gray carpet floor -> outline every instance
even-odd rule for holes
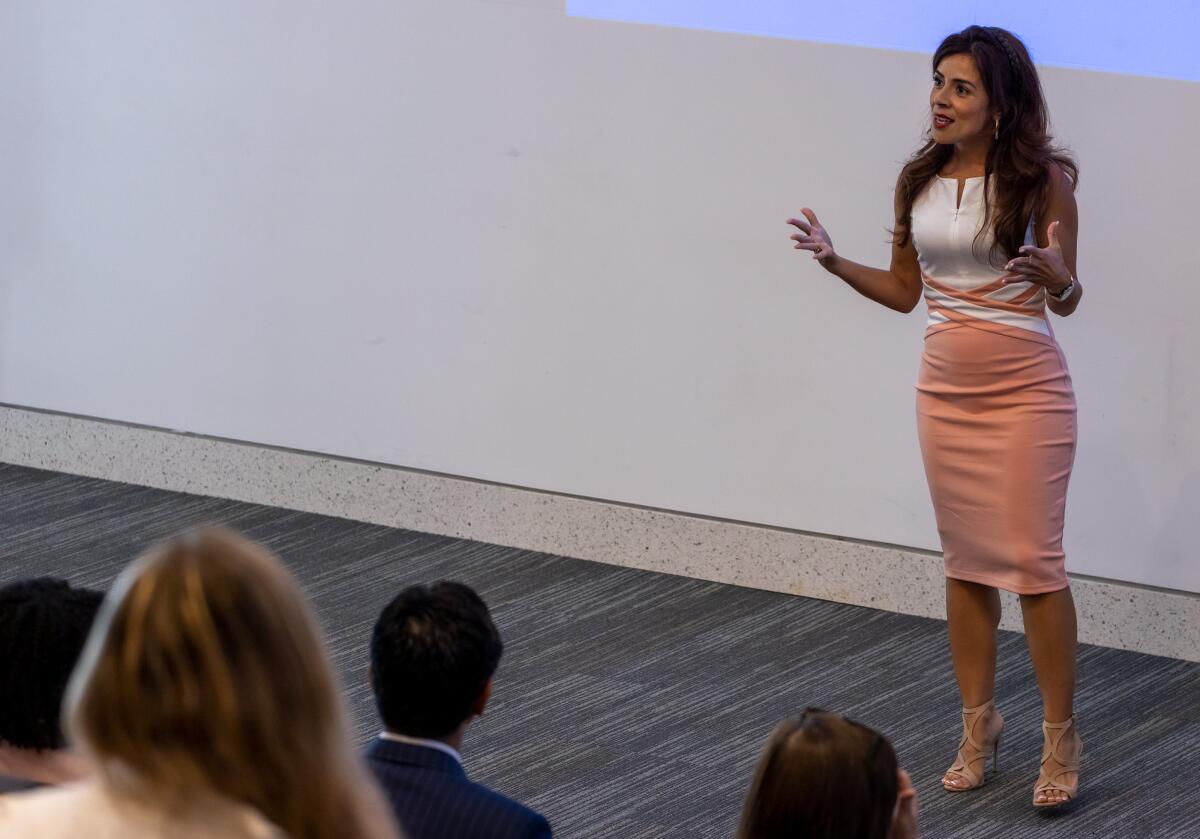
[[[272,508],[0,465],[0,582],[43,573],[64,576],[79,584],[106,588],[124,565],[152,541],[197,523],[224,523],[268,544],[292,567],[316,605],[346,690],[357,733],[364,743],[377,729],[366,681],[366,641],[377,612],[396,591],[413,582],[455,578],[475,586],[488,601],[507,644],[490,711],[469,731],[463,754],[470,775],[546,813],[559,837],[643,839],[731,837],[759,748],[776,721],[811,704],[839,711],[887,733],[917,785],[923,837],[1200,837],[1200,799],[1192,773],[1200,756],[1200,665],[1085,645],[1080,652],[1077,715],[1086,746],[1082,794],[1073,812],[1052,815],[1033,811],[1030,801],[1041,749],[1039,698],[1022,635],[1001,633],[997,698],[1009,724],[998,774],[981,791],[945,794],[937,781],[952,758],[961,725],[942,622]]]

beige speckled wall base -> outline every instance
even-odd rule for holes
[[[0,462],[264,504],[620,565],[930,617],[943,617],[943,583],[940,555],[560,495],[192,435],[0,405]],[[1080,641],[1200,662],[1200,596],[1074,576],[1072,584],[1080,615]],[[1020,631],[1020,611],[1015,597],[1006,596],[1002,627]]]

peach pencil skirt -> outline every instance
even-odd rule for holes
[[[1070,377],[1062,352],[1052,337],[984,321],[981,327],[955,323],[927,332],[917,388],[918,430],[923,460],[943,550],[946,576],[1025,594],[1039,594],[1067,587],[1062,546],[1065,504],[1076,444],[1076,405]]]

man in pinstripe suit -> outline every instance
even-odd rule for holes
[[[408,839],[550,839],[552,830],[544,816],[467,778],[458,752],[468,723],[482,714],[490,695],[493,676],[502,654],[502,641],[483,600],[468,586],[444,581],[431,586],[414,586],[401,592],[381,613],[371,639],[371,680],[377,707],[385,728],[367,750],[367,761],[391,802]]]

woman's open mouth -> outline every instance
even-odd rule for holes
[[[955,121],[947,116],[935,114],[933,117],[932,123],[934,128],[945,128]]]

